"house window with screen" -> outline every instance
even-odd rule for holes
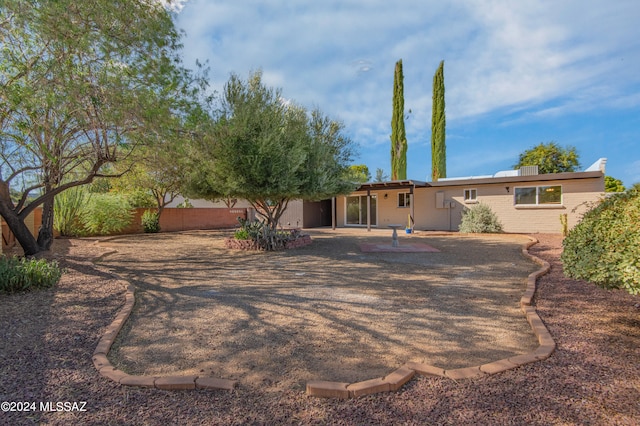
[[[470,202],[472,203],[477,201],[477,189],[464,189],[464,201],[468,203]]]
[[[515,205],[562,205],[562,187],[558,184],[553,186],[545,186],[525,187],[515,188]]]
[[[409,207],[410,205],[410,193],[399,193],[398,196],[398,207]]]

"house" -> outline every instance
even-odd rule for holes
[[[391,224],[405,225],[410,224],[413,229],[451,231],[458,230],[464,208],[472,208],[479,203],[487,204],[497,215],[505,232],[522,233],[560,233],[563,229],[559,218],[566,213],[569,229],[579,222],[581,215],[589,209],[589,204],[597,202],[604,195],[605,158],[601,158],[584,171],[552,174],[538,174],[537,166],[524,167],[519,170],[504,171],[491,175],[441,179],[435,182],[426,182],[410,180],[365,183],[350,195],[337,197],[335,201],[335,224],[339,227],[352,226],[386,228]]]

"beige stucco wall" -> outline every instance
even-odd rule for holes
[[[505,232],[522,233],[558,233],[562,232],[560,214],[567,214],[569,229],[576,225],[584,212],[588,210],[586,203],[596,202],[602,197],[604,189],[604,178],[589,179],[560,180],[548,181],[536,181],[521,183],[451,186],[436,188],[419,188],[416,205],[416,229],[457,230],[465,207],[472,208],[478,203],[464,203],[464,189],[477,189],[477,201],[489,205],[499,218]],[[514,187],[549,186],[562,185],[562,203],[558,205],[532,206],[515,206]],[[437,191],[444,191],[445,206],[449,201],[454,206],[448,209],[435,209]]]
[[[588,210],[586,203],[595,203],[604,195],[604,176],[594,178],[541,181],[498,183],[451,185],[436,187],[416,188],[413,196],[415,229],[420,230],[458,230],[464,208],[472,208],[478,203],[464,203],[464,189],[477,189],[477,201],[489,205],[498,216],[503,226],[505,232],[518,233],[558,233],[562,232],[560,214],[567,214],[569,229],[576,225],[584,212]],[[514,187],[549,186],[562,185],[562,203],[558,205],[536,206],[515,206]],[[386,227],[390,224],[406,224],[410,208],[397,208],[397,194],[408,190],[385,190],[370,192],[377,195],[378,203],[378,227]],[[337,226],[345,226],[345,197],[337,197]],[[436,208],[436,198],[439,191],[443,193],[445,204],[450,208]],[[365,191],[353,195],[366,195]]]

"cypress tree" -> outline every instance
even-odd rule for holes
[[[445,108],[444,68],[444,61],[441,61],[439,66],[434,76],[433,83],[432,125],[431,150],[432,148],[432,181],[436,181],[440,178],[446,178],[446,155],[445,132],[446,125]]]
[[[407,144],[404,121],[404,105],[403,82],[402,59],[396,61],[394,78],[393,101],[393,108],[391,124],[392,131],[391,136],[391,180],[405,180],[407,167],[406,158]]]

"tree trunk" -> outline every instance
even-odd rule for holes
[[[6,222],[9,228],[16,238],[23,250],[26,256],[32,256],[40,252],[41,250],[34,236],[24,222],[24,219],[19,216],[8,206],[3,202],[0,201],[0,213]]]
[[[39,229],[37,243],[41,251],[49,251],[53,242],[53,230],[54,208],[54,197],[49,198],[43,203],[42,216],[42,223]]]

